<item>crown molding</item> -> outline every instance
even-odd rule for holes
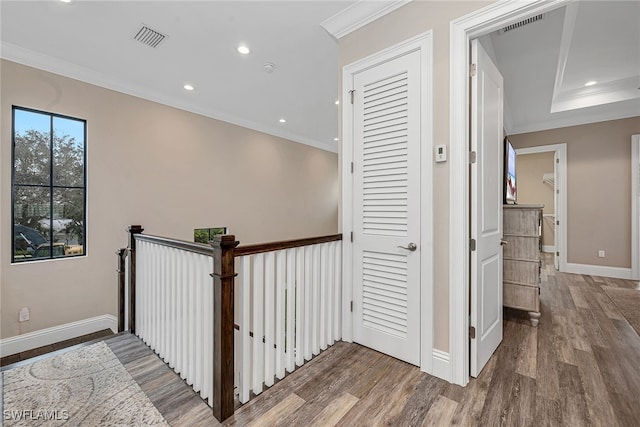
[[[337,39],[339,39],[356,30],[370,23],[410,2],[412,0],[396,0],[382,1],[358,0],[353,4],[324,21],[320,24],[327,32]]]
[[[168,96],[141,85],[136,85],[121,79],[115,78],[93,69],[81,66],[50,56],[32,51],[19,46],[3,41],[0,46],[0,58],[77,80],[97,86],[165,105],[246,128],[327,151],[337,153],[338,145],[323,142],[287,131],[277,127],[257,123],[247,119],[212,109],[208,109],[201,106]]]

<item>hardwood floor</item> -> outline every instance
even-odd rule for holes
[[[3,367],[27,360],[56,351],[71,347],[80,344],[102,339],[114,334],[110,329],[106,329],[97,332],[88,334],[78,337],[60,342],[7,356],[0,358],[0,367]]]
[[[296,371],[237,410],[224,424],[230,426],[443,426],[451,425],[470,426],[640,426],[640,338],[602,289],[607,286],[636,289],[638,282],[587,276],[557,273],[549,265],[542,272],[540,325],[537,329],[530,325],[528,315],[514,310],[505,310],[504,340],[479,377],[463,388],[420,372],[418,368],[356,344],[339,342]],[[171,426],[212,426],[219,425],[204,401],[135,336],[119,335],[105,340]]]
[[[450,425],[473,426],[540,426],[640,426],[640,339],[602,289],[607,286],[636,289],[638,282],[588,276],[556,273],[549,264],[542,271],[541,302],[542,317],[538,328],[531,327],[526,313],[505,309],[504,340],[479,377],[463,388],[420,372],[418,368],[359,345],[339,342],[316,358],[240,408],[223,424],[230,426],[377,426],[443,426]],[[106,341],[172,426],[218,425],[207,405],[181,380],[135,337],[121,336]]]

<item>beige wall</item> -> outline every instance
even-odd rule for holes
[[[434,54],[434,144],[448,144],[449,140],[449,27],[450,21],[492,3],[491,1],[412,1],[406,5],[360,29],[342,38],[339,42],[341,67],[429,30],[433,30]],[[443,351],[449,351],[449,243],[449,163],[439,163],[434,165],[434,300],[435,304],[434,347]]]
[[[509,137],[516,148],[520,148],[562,143],[567,143],[567,240],[567,262],[572,263],[627,268],[631,268],[631,135],[640,133],[640,117],[631,118],[517,135],[513,135]],[[598,250],[605,250],[606,258],[598,258]]]
[[[545,152],[541,153],[537,153],[518,155],[516,160],[517,186],[517,200],[519,204],[544,204],[543,215],[554,214],[554,187],[543,182],[542,178],[544,174],[549,173],[553,174],[554,170],[554,152]],[[542,238],[542,244],[545,246],[554,246],[554,219],[551,217],[543,217]]]
[[[116,313],[116,295],[115,250],[126,245],[127,224],[142,224],[148,233],[191,240],[196,227],[227,226],[243,244],[334,233],[337,229],[337,208],[338,192],[337,155],[293,142],[6,61],[1,61],[1,89],[0,180],[1,184],[0,267],[2,338],[100,315]],[[88,132],[88,257],[10,265],[11,237],[11,206],[11,105],[28,107],[86,119]],[[31,321],[17,323],[19,309],[23,306],[31,308]]]

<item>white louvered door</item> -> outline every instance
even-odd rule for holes
[[[420,52],[412,52],[354,75],[353,157],[354,161],[353,188],[353,219],[354,233],[353,256],[353,307],[354,341],[415,365],[420,364],[420,94]]]

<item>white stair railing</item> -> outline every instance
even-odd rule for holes
[[[136,243],[137,259],[135,333],[196,391],[211,407],[213,400],[212,391],[213,385],[212,356],[213,342],[213,315],[212,258],[210,254],[200,253],[150,242],[139,238]],[[203,251],[211,251],[210,247],[202,246]]]
[[[341,266],[342,235],[336,235],[244,246],[239,246],[233,235],[216,236],[211,246],[162,237],[145,235],[140,225],[129,226],[129,249],[119,251],[119,329],[128,329],[139,337],[212,406],[215,417],[222,421],[234,413],[234,389],[241,403],[247,403],[252,393],[258,394],[341,338],[342,273]],[[127,252],[129,261],[123,269],[124,256]]]
[[[291,372],[341,338],[341,305],[342,297],[341,274],[341,240],[236,257],[236,303],[235,318],[239,329],[236,333],[236,376],[240,403],[247,403],[252,392],[257,395],[274,384],[275,380],[284,378],[286,372]]]

